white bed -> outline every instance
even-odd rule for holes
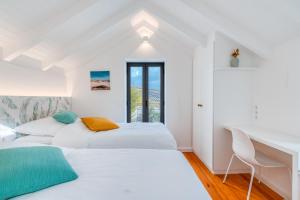
[[[30,135],[26,135],[28,136],[24,136],[17,138],[14,142],[15,144],[32,143],[46,144],[48,145],[52,144],[53,137],[47,136],[40,136]]]
[[[79,178],[73,181],[55,186],[33,193],[13,198],[20,200],[54,200],[80,200],[84,199],[95,200],[168,200],[204,200],[211,199],[204,187],[198,179],[191,167],[180,152],[173,150],[128,149],[76,149],[76,150],[66,150],[66,158],[79,176]]]
[[[57,132],[52,141],[53,145],[66,147],[77,148],[132,148],[155,149],[171,149],[176,150],[177,146],[176,142],[174,138],[167,128],[163,124],[159,123],[123,123],[119,124],[120,128],[109,131],[93,132],[87,129],[81,121],[78,121],[61,129]]]

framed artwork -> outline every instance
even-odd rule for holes
[[[110,71],[92,71],[90,72],[91,84],[91,89],[92,91],[101,90],[110,90]]]

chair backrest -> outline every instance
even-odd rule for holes
[[[233,141],[232,139],[232,148],[235,154],[245,161],[252,163],[254,163],[256,162],[255,157],[255,150],[253,144],[250,139],[249,136],[240,130],[238,129],[231,129]]]

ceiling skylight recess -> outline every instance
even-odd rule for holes
[[[149,14],[143,10],[138,13],[132,18],[131,23],[132,26],[136,31],[139,35],[139,36],[145,40],[147,40],[151,38],[155,32],[159,27],[159,24],[157,20]]]

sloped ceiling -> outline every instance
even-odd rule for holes
[[[140,12],[144,11],[155,18],[159,24],[159,28],[155,32],[161,39],[172,40],[182,44],[187,49],[192,49],[199,44],[205,46],[208,35],[212,32],[219,31],[263,57],[267,56],[270,50],[288,40],[300,35],[300,2],[296,0],[246,0],[242,1],[238,0],[144,0],[49,0],[42,1],[38,0],[28,0],[24,1],[14,0],[0,1],[0,36],[1,58],[6,61],[26,66],[35,66],[46,71],[55,67],[65,67],[71,65],[79,66],[95,56],[95,52],[104,51],[112,46],[137,35],[131,24],[132,18]]]

